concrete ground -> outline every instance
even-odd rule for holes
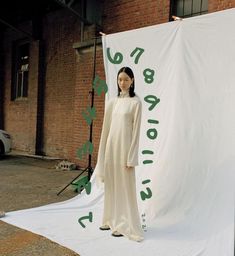
[[[26,156],[18,155],[12,153],[0,160],[0,211],[3,210],[6,212],[23,209],[35,207],[51,203],[63,201],[71,198],[77,195],[72,185],[68,186],[58,197],[57,193],[62,189],[79,174],[79,170],[68,171],[70,170],[58,170],[54,167],[62,160],[34,158]],[[43,237],[7,224],[0,219],[0,256],[74,256],[78,254],[51,241]]]

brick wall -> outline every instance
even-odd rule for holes
[[[43,151],[48,155],[70,159],[70,149],[73,143],[74,121],[74,113],[77,109],[74,109],[75,91],[76,67],[76,53],[72,46],[75,41],[79,40],[80,34],[80,24],[78,20],[74,15],[67,11],[61,10],[47,16],[44,20],[44,34],[46,49],[46,74],[45,97],[44,130],[44,146]]]
[[[209,12],[214,12],[223,10],[231,8],[234,8],[235,6],[235,0],[209,0],[208,3],[208,8]]]
[[[76,155],[77,150],[82,147],[87,140],[89,140],[90,132],[90,127],[87,123],[85,119],[82,115],[82,112],[91,106],[92,97],[90,93],[92,89],[93,76],[94,60],[94,50],[93,46],[87,48],[79,50],[77,58],[78,59],[77,68],[77,76],[75,94],[76,98],[74,106],[75,111],[74,120],[74,146],[72,150],[71,155],[80,166],[85,167],[88,165],[88,155],[84,157],[80,161]],[[93,140],[94,151],[92,155],[92,165],[94,166],[97,156],[98,147],[100,136],[102,124],[104,108],[104,93],[99,96],[95,92],[94,97],[94,106],[96,110],[96,116],[93,122],[92,136]],[[98,75],[101,79],[105,80],[104,73],[103,62],[102,49],[101,45],[97,45],[96,59],[95,66],[95,75]]]
[[[32,42],[30,49],[30,62],[29,83],[28,98],[21,98],[11,102],[11,89],[12,49],[12,42],[26,36],[19,33],[13,33],[9,29],[5,34],[5,39],[3,47],[4,49],[4,89],[5,87],[4,96],[4,128],[12,135],[13,141],[13,147],[16,149],[20,149],[32,153],[34,152],[35,142],[35,127],[37,100],[37,65],[38,59],[37,60],[38,52],[37,42]],[[25,31],[30,31],[30,24],[28,23],[22,25],[21,29]]]
[[[89,127],[81,112],[91,105],[91,96],[88,92],[92,90],[93,68],[93,45],[75,50],[73,44],[80,41],[80,23],[76,16],[64,9],[47,15],[44,19],[43,23],[44,25],[43,34],[46,50],[46,72],[44,127],[43,150],[46,155],[64,158],[75,162],[82,167],[86,167],[88,163],[88,154],[81,161],[76,155],[78,148],[82,147],[89,138]],[[5,80],[4,113],[5,127],[13,136],[13,147],[16,149],[34,153],[35,147],[36,112],[38,81],[38,42],[32,42],[30,52],[30,71],[29,98],[22,100],[10,101],[11,69],[11,42],[17,39],[20,36],[9,31],[5,36],[4,52],[5,58]],[[103,17],[103,27],[102,31],[108,34],[134,29],[166,22],[169,20],[170,2],[169,0],[124,1],[104,0]],[[97,115],[93,123],[93,139],[94,151],[92,155],[92,166],[95,166],[100,138],[104,109],[104,94],[99,96],[95,94],[94,104]],[[209,0],[209,12],[235,7],[235,0]],[[102,50],[101,44],[97,47],[96,72],[101,79],[105,79]],[[85,39],[90,39],[95,36],[95,26],[86,26],[84,36]]]
[[[108,34],[127,30],[139,28],[143,27],[157,24],[166,22],[169,20],[170,0],[158,0],[154,1],[150,0],[142,1],[141,0],[127,1],[122,0],[118,1],[113,0],[109,1],[106,0],[105,3],[104,9],[103,28],[103,32]]]
[[[46,52],[45,103],[43,142],[44,144],[43,150],[46,155],[60,157],[69,159],[73,142],[74,95],[76,74],[76,54],[72,44],[80,39],[80,21],[72,14],[64,9],[50,14],[44,18],[44,32],[43,37],[45,42]],[[4,128],[12,134],[13,142],[13,149],[24,151],[33,154],[35,153],[36,132],[37,102],[38,80],[38,54],[39,46],[38,41],[31,40],[30,45],[30,64],[28,94],[27,98],[16,99],[15,101],[11,101],[11,64],[12,52],[11,46],[14,41],[26,36],[8,29],[5,35],[4,45],[5,73],[4,77],[5,81],[4,112]],[[28,32],[32,30],[30,22],[20,28]]]

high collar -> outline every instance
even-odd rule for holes
[[[119,97],[122,98],[126,98],[131,97],[129,95],[129,91],[126,92],[122,92],[121,90]]]

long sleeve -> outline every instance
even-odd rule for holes
[[[133,127],[132,134],[132,138],[130,147],[127,160],[127,166],[131,166],[133,167],[138,165],[138,158],[139,140],[140,130],[141,120],[142,108],[141,101],[137,101],[136,104],[134,114]]]
[[[104,182],[104,171],[105,153],[107,140],[110,128],[111,121],[112,117],[112,112],[114,100],[110,100],[105,108],[105,111],[103,121],[102,129],[99,146],[97,163],[95,168],[94,173],[98,183],[103,182]]]

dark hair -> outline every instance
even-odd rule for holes
[[[120,73],[124,72],[125,73],[132,79],[133,79],[133,82],[130,88],[129,89],[129,95],[130,97],[134,97],[135,95],[134,88],[135,90],[134,74],[131,68],[127,67],[122,67],[118,72],[117,76],[117,80],[118,82],[118,77]],[[120,90],[119,86],[117,81],[118,91],[118,96],[120,95],[121,89]]]

